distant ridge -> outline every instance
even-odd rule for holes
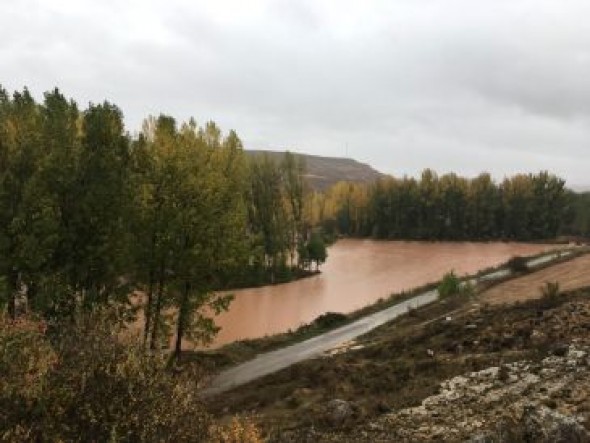
[[[307,154],[293,153],[297,157],[301,157],[305,159],[307,170],[306,178],[313,189],[323,191],[339,181],[346,181],[366,183],[372,182],[385,176],[370,166],[350,158],[328,157]],[[280,151],[246,150],[246,154],[256,156],[266,154],[276,161],[282,161],[286,151]]]

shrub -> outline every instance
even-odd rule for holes
[[[222,443],[262,443],[263,440],[259,430],[256,426],[250,419],[234,417],[229,425],[221,426],[214,426],[212,429],[211,441]]]
[[[313,322],[313,325],[320,329],[327,329],[335,327],[344,324],[348,318],[345,314],[333,312],[327,312],[317,317]]]
[[[166,368],[165,355],[146,355],[139,346],[123,345],[116,335],[117,330],[107,318],[92,314],[50,338],[45,333],[42,323],[27,319],[16,325],[0,318],[0,342],[3,352],[0,362],[0,439],[8,440],[47,441],[206,441],[211,421],[196,395],[196,386],[189,373],[173,376]]]
[[[553,299],[558,297],[560,294],[559,282],[555,281],[553,282],[546,282],[544,286],[540,288],[541,294],[543,298]]]
[[[460,278],[453,272],[455,271],[451,271],[445,274],[438,287],[438,293],[441,298],[445,298],[455,296],[472,296],[475,290],[471,282],[462,282]]]
[[[457,295],[461,292],[461,282],[454,272],[455,271],[451,271],[445,274],[438,287],[438,291],[441,298],[444,298],[452,296]]]
[[[538,305],[540,309],[550,309],[555,307],[559,305],[561,301],[559,284],[556,280],[555,282],[546,282],[544,286],[540,287],[539,290],[541,294],[541,297],[538,301]]]
[[[529,271],[529,267],[528,266],[527,261],[524,257],[518,256],[514,256],[508,260],[507,265],[509,270],[513,273],[525,273]]]

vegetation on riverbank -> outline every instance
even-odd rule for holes
[[[10,94],[0,88],[0,307],[5,306],[13,319],[26,312],[36,313],[56,328],[75,320],[79,312],[89,312],[98,307],[116,306],[123,319],[131,320],[137,307],[129,304],[129,295],[136,289],[145,294],[143,335],[146,347],[157,349],[170,343],[170,334],[176,336],[175,352],[178,356],[184,337],[206,344],[217,331],[211,315],[228,308],[231,297],[215,295],[214,290],[288,281],[310,275],[313,263],[320,264],[326,259],[321,238],[312,235],[305,208],[307,190],[303,177],[305,165],[287,153],[280,164],[264,156],[247,160],[241,142],[234,130],[224,135],[213,121],[199,126],[192,119],[179,125],[171,116],[148,117],[138,135],[132,136],[124,129],[122,112],[112,103],[91,104],[84,111],[57,90],[46,93],[41,103],[36,102],[27,89]],[[172,311],[179,314],[171,317],[164,313]]]
[[[336,312],[330,312],[323,314],[309,324],[304,324],[295,330],[256,339],[241,340],[225,345],[218,349],[198,351],[186,351],[184,362],[189,363],[197,363],[204,372],[213,373],[254,358],[259,354],[279,349],[309,339],[350,323],[368,315],[378,312],[422,293],[439,288],[440,282],[432,282],[410,290],[393,294],[374,303],[350,313],[345,314]],[[480,281],[477,286],[479,291],[487,290],[501,283],[522,275],[522,269],[511,269],[513,258],[504,263],[479,271],[475,274],[461,277],[458,282],[463,282],[500,270],[509,269],[512,273],[506,276],[491,280]],[[571,249],[565,254],[548,262],[536,266],[533,270],[538,271],[559,263],[564,263],[589,252],[588,248]],[[533,255],[525,258],[528,260],[554,254],[554,250]]]
[[[546,172],[535,174],[519,174],[497,183],[486,172],[471,180],[451,173],[439,177],[433,170],[425,169],[419,180],[409,177],[398,178],[387,177],[370,184],[354,183],[338,183],[317,198],[317,221],[328,232],[336,231],[344,235],[390,239],[455,240],[515,240],[524,241],[553,238],[559,233],[562,225],[571,223],[575,216],[575,206],[563,180]]]

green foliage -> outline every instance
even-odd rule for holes
[[[576,193],[568,191],[566,195],[566,203],[565,207],[566,215],[564,223],[561,229],[561,234],[568,235],[590,237],[590,192]]]
[[[164,371],[168,360],[159,350],[175,335],[174,355],[178,358],[186,337],[196,343],[209,343],[218,331],[213,317],[228,309],[233,297],[216,292],[233,284],[233,276],[251,272],[264,278],[287,280],[303,272],[295,262],[297,244],[305,244],[307,228],[304,211],[304,164],[288,154],[281,166],[265,160],[249,165],[244,157],[242,143],[234,130],[224,135],[213,121],[200,126],[193,120],[178,125],[170,116],[149,117],[139,135],[133,138],[125,131],[122,112],[111,103],[91,104],[82,111],[56,89],[45,94],[43,102],[37,103],[26,89],[11,96],[0,88],[0,316],[6,311],[13,320],[0,319],[0,440],[202,441],[209,421],[196,399],[190,376],[172,376]],[[123,347],[116,327],[133,321],[138,310],[144,310],[144,347]],[[42,320],[18,320],[34,313]],[[108,320],[95,313],[110,312]],[[130,300],[133,290],[143,293]],[[146,354],[147,345],[155,351]]]
[[[248,205],[248,229],[252,236],[252,248],[254,252],[251,261],[250,272],[256,273],[268,282],[273,283],[290,280],[289,274],[299,275],[301,269],[307,267],[306,252],[301,253],[307,240],[309,228],[305,214],[305,204],[308,191],[304,180],[305,168],[304,161],[287,152],[281,163],[274,162],[274,158],[266,154],[254,156],[250,158],[246,201]]]
[[[443,298],[456,295],[460,293],[461,285],[461,281],[452,270],[451,272],[445,274],[438,287],[438,292],[440,297]]]
[[[315,319],[311,325],[313,327],[321,329],[330,329],[341,325],[345,323],[349,318],[344,314],[336,312],[326,312]]]
[[[474,291],[473,285],[469,282],[462,282],[460,278],[453,271],[449,271],[451,272],[446,273],[440,283],[437,289],[440,297],[445,298],[456,296],[469,296],[473,295]]]
[[[322,237],[318,233],[313,233],[307,245],[307,258],[312,262],[316,262],[316,269],[319,268],[319,265],[324,263],[327,258],[327,250],[324,242]]]
[[[516,273],[525,273],[529,271],[529,269],[526,258],[519,256],[514,256],[509,259],[507,263],[508,268],[511,272]]]
[[[230,270],[245,268],[250,258],[248,247],[255,234],[248,232],[246,189],[249,177],[240,139],[232,130],[225,137],[213,121],[200,127],[192,120],[179,126],[170,116],[146,119],[142,133],[133,140],[125,131],[122,112],[107,101],[80,111],[75,103],[66,99],[57,89],[46,94],[42,103],[36,103],[26,89],[10,96],[2,90],[0,94],[0,278],[4,283],[0,299],[14,318],[18,315],[17,309],[28,307],[50,321],[50,327],[75,320],[79,313],[100,306],[127,307],[123,318],[128,319],[136,310],[129,303],[129,295],[135,288],[146,292],[145,339],[154,348],[169,341],[165,335],[174,325],[179,348],[185,335],[207,342],[217,330],[208,313],[215,313],[228,308],[230,297],[215,297],[213,291],[226,286]],[[297,175],[288,167],[293,210],[299,221],[301,213]],[[284,255],[284,247],[280,244],[274,255]],[[26,303],[16,302],[19,292]],[[171,308],[177,315],[164,315]]]
[[[175,354],[179,356],[184,336],[197,342],[207,343],[218,330],[207,313],[212,312],[216,314],[228,307],[231,298],[217,296],[211,291],[224,287],[228,269],[239,269],[247,263],[246,211],[243,194],[246,172],[240,140],[232,130],[225,139],[213,121],[200,128],[192,121],[181,125],[180,130],[172,117],[162,116],[145,121],[143,133],[137,143],[134,181],[140,191],[136,205],[135,230],[136,243],[140,246],[136,251],[136,277],[147,284],[146,295],[145,336],[152,348],[158,348],[161,341],[169,341],[162,334],[167,318],[161,314],[169,306],[175,307],[176,335]]]
[[[357,236],[370,236],[387,239],[470,240],[512,239],[519,240],[547,239],[555,237],[560,231],[561,226],[573,217],[574,205],[568,199],[563,180],[546,172],[535,174],[521,174],[505,179],[500,183],[495,183],[487,172],[473,179],[462,178],[451,172],[440,177],[433,171],[427,168],[418,180],[408,177],[396,178],[388,177],[368,185],[341,183],[334,185],[317,203],[320,222],[324,227],[336,227],[341,234]],[[578,226],[584,222],[576,221]]]

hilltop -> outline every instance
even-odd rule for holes
[[[342,181],[361,182],[365,183],[372,182],[385,175],[368,165],[349,158],[331,157],[326,157],[307,154],[293,153],[296,157],[302,157],[305,161],[307,169],[306,177],[309,183],[314,190],[325,190],[337,182]],[[276,161],[281,161],[286,153],[285,151],[276,151],[248,150],[244,151],[249,155],[256,156],[266,154]]]

